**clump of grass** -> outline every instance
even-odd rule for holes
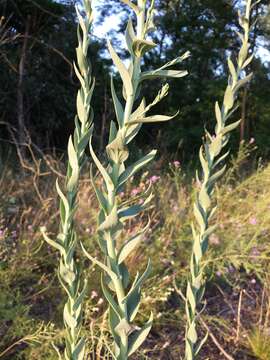
[[[270,348],[269,329],[268,332],[257,328],[255,328],[249,336],[248,339],[249,344],[253,354],[258,360],[266,360],[270,359]]]

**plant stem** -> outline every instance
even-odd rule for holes
[[[207,334],[203,340],[199,341],[197,331],[197,319],[200,315],[200,311],[199,307],[203,299],[205,290],[204,269],[202,262],[204,256],[208,248],[208,238],[215,230],[216,226],[209,226],[210,222],[215,212],[216,208],[213,203],[214,190],[218,179],[223,175],[226,169],[226,165],[220,168],[220,164],[228,157],[229,152],[223,154],[224,149],[228,143],[229,139],[229,133],[236,128],[237,128],[241,121],[226,125],[227,122],[236,109],[235,102],[240,89],[250,81],[252,74],[248,75],[242,79],[241,76],[243,71],[253,58],[248,53],[249,45],[249,41],[251,0],[246,0],[246,12],[245,16],[239,18],[240,25],[243,29],[244,34],[239,34],[242,45],[238,57],[236,69],[234,63],[228,58],[228,65],[230,72],[228,84],[224,96],[223,104],[221,109],[217,102],[215,107],[216,121],[215,133],[213,137],[206,130],[205,141],[200,150],[200,159],[202,170],[202,177],[197,176],[197,182],[200,188],[197,192],[196,200],[194,204],[194,216],[197,224],[192,224],[193,239],[193,243],[190,267],[190,277],[187,282],[186,299],[186,316],[187,316],[185,356],[185,360],[192,360],[197,359],[200,350],[207,338]]]
[[[45,229],[42,229],[43,234],[46,241],[60,252],[60,257],[58,273],[60,282],[67,294],[67,300],[64,306],[63,319],[66,329],[66,334],[65,338],[66,344],[64,356],[66,360],[80,360],[84,358],[85,341],[84,337],[80,337],[83,311],[83,300],[86,289],[86,279],[81,286],[82,279],[80,267],[76,260],[75,253],[77,249],[77,237],[74,226],[74,218],[76,207],[80,174],[85,158],[85,149],[90,139],[91,129],[93,118],[92,110],[90,105],[94,84],[91,77],[91,66],[87,59],[87,55],[89,43],[89,32],[92,20],[92,13],[90,0],[84,0],[84,5],[86,17],[83,19],[77,8],[77,14],[79,19],[78,34],[77,62],[78,68],[75,64],[75,71],[81,84],[77,98],[77,115],[75,119],[75,130],[74,135],[70,137],[68,145],[68,165],[65,184],[64,191],[61,190],[57,182],[57,189],[60,199],[60,231],[55,241],[46,236]]]

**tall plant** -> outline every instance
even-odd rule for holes
[[[230,57],[228,60],[228,65],[230,73],[227,87],[225,92],[222,107],[216,101],[215,108],[215,114],[216,122],[215,131],[213,135],[206,131],[205,136],[205,141],[200,150],[199,156],[202,170],[202,176],[197,175],[197,183],[201,185],[197,193],[194,205],[194,215],[196,222],[192,224],[193,238],[193,245],[190,266],[190,277],[187,284],[186,297],[186,314],[187,318],[186,337],[185,356],[186,360],[193,360],[197,357],[204,342],[206,341],[207,335],[203,340],[199,341],[196,327],[197,325],[197,319],[200,315],[199,307],[203,299],[205,290],[204,269],[202,262],[204,256],[208,248],[208,239],[218,225],[210,225],[210,222],[215,212],[216,208],[214,201],[214,192],[216,183],[222,176],[226,169],[226,164],[222,165],[228,156],[230,151],[223,152],[229,141],[230,132],[237,128],[241,120],[228,124],[228,121],[238,108],[236,102],[239,90],[251,80],[252,74],[244,74],[247,67],[253,59],[253,55],[249,54],[250,42],[249,44],[250,24],[250,15],[252,7],[252,0],[247,0],[245,14],[239,13],[239,23],[242,29],[242,33],[237,33],[242,45],[236,61],[236,66]]]
[[[77,197],[80,171],[85,161],[85,150],[90,140],[91,126],[93,119],[93,111],[90,105],[94,87],[94,82],[91,76],[91,66],[88,60],[87,55],[90,41],[89,38],[89,32],[92,21],[91,0],[83,0],[85,14],[84,18],[76,7],[79,22],[77,33],[78,39],[78,46],[76,50],[77,58],[77,65],[74,64],[74,68],[81,85],[77,95],[77,115],[75,118],[75,130],[73,136],[70,136],[68,144],[68,165],[64,190],[61,189],[57,180],[56,185],[57,191],[60,198],[60,228],[58,236],[55,240],[49,238],[46,234],[46,229],[42,228],[44,239],[52,246],[60,252],[60,256],[58,272],[59,280],[67,295],[67,300],[64,307],[63,318],[66,330],[66,334],[65,338],[66,344],[64,356],[66,360],[80,360],[84,359],[85,338],[80,336],[82,320],[82,305],[86,287],[86,279],[82,285],[82,278],[80,268],[76,261],[77,237],[74,225],[74,217],[77,206]],[[61,357],[59,350],[58,352],[60,359]]]
[[[83,248],[87,257],[102,269],[101,283],[104,295],[109,305],[109,319],[111,332],[114,340],[114,354],[117,360],[125,360],[136,351],[146,338],[151,328],[153,318],[152,313],[141,329],[133,324],[141,302],[141,288],[151,269],[150,260],[142,275],[137,274],[132,283],[126,263],[127,258],[141,241],[149,225],[122,243],[121,239],[125,233],[124,227],[127,220],[132,219],[147,208],[152,198],[151,187],[144,193],[129,201],[129,204],[124,203],[119,196],[128,181],[154,158],[156,150],[152,151],[137,161],[126,166],[129,155],[128,145],[139,132],[143,123],[150,123],[170,120],[175,116],[157,115],[147,116],[146,114],[153,106],[161,101],[168,93],[168,84],[163,85],[151,104],[147,105],[140,95],[142,83],[148,79],[163,78],[179,78],[187,75],[186,71],[168,69],[173,65],[180,63],[187,57],[188,52],[155,70],[147,71],[141,71],[141,66],[143,55],[157,45],[147,38],[149,33],[154,30],[153,18],[154,14],[154,0],[152,0],[147,8],[147,0],[138,0],[136,4],[128,0],[121,0],[135,13],[137,21],[137,32],[135,33],[131,17],[128,22],[125,34],[126,43],[130,56],[130,61],[128,69],[122,61],[108,40],[108,48],[112,59],[121,77],[123,84],[123,105],[116,93],[113,78],[111,80],[111,91],[114,104],[117,122],[111,120],[109,140],[106,148],[107,164],[104,166],[95,154],[91,142],[90,147],[91,156],[103,178],[103,186],[97,187],[91,170],[91,179],[100,205],[99,224],[98,230],[99,236],[99,245],[105,257],[104,263],[93,257]]]

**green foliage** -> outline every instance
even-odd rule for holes
[[[68,166],[66,178],[66,194],[63,193],[57,181],[56,184],[57,191],[60,198],[60,231],[56,240],[50,239],[45,233],[46,229],[42,229],[44,238],[49,244],[57,249],[60,253],[60,261],[58,273],[60,283],[67,293],[68,299],[64,306],[63,317],[66,330],[66,338],[65,359],[80,360],[84,359],[85,343],[85,337],[80,337],[82,318],[82,304],[86,289],[86,279],[81,286],[82,279],[80,268],[76,261],[77,235],[74,228],[74,217],[77,206],[77,196],[80,172],[85,160],[85,149],[90,139],[91,127],[93,119],[93,111],[91,107],[91,102],[94,86],[91,76],[91,66],[88,60],[89,32],[92,21],[92,15],[91,4],[89,0],[85,0],[83,5],[87,16],[83,19],[78,10],[77,11],[79,21],[78,30],[77,65],[74,64],[75,71],[81,85],[77,97],[77,115],[75,118],[75,131],[73,137],[69,137],[68,150]],[[58,351],[60,359],[61,357],[60,352]]]
[[[254,329],[254,330],[251,334],[248,339],[253,355],[259,360],[265,360],[269,359],[270,355],[270,346],[269,335],[264,332],[266,331],[258,329]]]
[[[196,195],[194,206],[194,216],[196,220],[196,225],[192,224],[193,240],[193,246],[190,267],[190,278],[187,283],[186,300],[187,329],[186,332],[186,360],[191,360],[197,358],[202,346],[206,340],[207,336],[201,341],[198,340],[198,335],[196,329],[199,305],[202,301],[205,292],[204,271],[202,264],[202,260],[207,250],[209,237],[215,230],[217,225],[210,226],[210,221],[217,208],[212,204],[215,185],[218,179],[222,177],[226,169],[226,165],[220,166],[228,156],[230,152],[221,153],[228,143],[230,132],[237,128],[241,120],[227,125],[227,121],[236,110],[235,102],[240,88],[244,86],[250,81],[252,74],[242,77],[242,73],[252,60],[253,56],[249,54],[250,13],[252,8],[252,0],[246,1],[246,10],[245,15],[239,17],[239,22],[244,34],[238,33],[242,45],[238,55],[236,68],[231,59],[228,59],[228,65],[230,73],[227,87],[224,96],[222,108],[216,102],[215,109],[216,123],[215,132],[213,136],[206,130],[205,142],[200,151],[200,160],[203,174],[201,178],[197,175],[197,183],[200,184],[200,189]]]
[[[134,218],[147,208],[152,197],[151,187],[131,205],[127,207],[119,201],[119,195],[128,181],[154,158],[156,150],[151,151],[148,155],[144,156],[134,163],[126,166],[129,155],[129,150],[127,146],[139,132],[143,123],[171,120],[174,116],[157,115],[148,117],[146,115],[147,111],[162,100],[168,94],[168,84],[164,85],[152,103],[146,106],[145,99],[141,99],[140,92],[140,85],[147,79],[166,77],[181,77],[186,75],[186,71],[172,70],[166,69],[180,62],[189,55],[187,54],[153,71],[141,71],[141,62],[143,54],[157,46],[147,40],[147,34],[153,30],[153,3],[146,12],[146,0],[139,0],[136,5],[128,1],[122,1],[135,11],[137,19],[137,33],[135,33],[131,19],[128,22],[125,35],[127,47],[131,57],[128,69],[123,63],[108,40],[108,48],[112,59],[120,75],[123,85],[122,93],[125,101],[124,108],[115,91],[113,78],[111,82],[112,92],[117,122],[111,121],[109,141],[106,149],[108,164],[103,166],[90,143],[90,153],[97,167],[103,178],[104,182],[101,188],[97,187],[92,175],[92,181],[100,206],[99,225],[98,229],[99,235],[99,245],[105,257],[105,263],[101,262],[92,256],[83,248],[86,255],[93,263],[98,265],[104,272],[101,281],[103,293],[109,304],[109,318],[111,331],[114,338],[114,353],[116,358],[120,360],[127,359],[142,345],[151,329],[153,318],[152,313],[147,321],[140,329],[133,324],[141,302],[141,289],[144,282],[151,270],[150,260],[146,269],[142,275],[137,274],[133,282],[130,281],[130,275],[125,262],[146,232],[148,226],[128,239],[120,246],[119,241],[122,235],[126,221]],[[140,105],[135,109],[135,101],[138,99]]]
[[[179,358],[183,353],[178,334],[186,316],[186,360],[196,359],[203,352],[215,356],[204,344],[208,336],[200,341],[198,335],[203,332],[198,321],[209,331],[209,327],[203,322],[203,314],[200,306],[205,295],[205,274],[209,275],[211,293],[215,286],[229,294],[229,286],[239,293],[236,343],[241,341],[241,296],[247,292],[240,287],[255,285],[251,292],[264,294],[262,287],[268,267],[269,246],[264,237],[268,232],[266,211],[269,205],[257,187],[251,195],[243,192],[243,186],[253,188],[257,178],[267,189],[269,168],[258,170],[256,174],[236,186],[234,191],[250,202],[242,210],[240,205],[236,208],[230,187],[234,180],[233,170],[226,176],[224,163],[230,152],[222,153],[228,142],[230,133],[239,126],[239,121],[228,124],[228,120],[237,110],[235,103],[241,89],[249,83],[251,75],[242,76],[251,65],[249,37],[252,0],[247,0],[246,13],[241,17],[239,37],[241,47],[237,61],[227,60],[230,74],[222,105],[217,102],[215,108],[216,125],[214,133],[206,131],[199,158],[202,170],[195,180],[183,173],[178,161],[170,165],[170,173],[165,180],[155,175],[146,181],[147,174],[140,175],[142,170],[152,162],[157,151],[153,150],[144,156],[134,158],[131,147],[144,126],[155,122],[166,122],[178,116],[178,112],[169,107],[166,112],[174,115],[154,115],[153,106],[159,107],[162,100],[169,95],[169,86],[166,82],[151,102],[143,96],[143,88],[150,93],[147,80],[160,80],[186,77],[187,71],[170,69],[190,56],[188,52],[162,64],[153,62],[148,69],[150,57],[158,50],[158,32],[154,32],[154,1],[138,0],[137,4],[128,0],[121,0],[132,13],[127,24],[125,36],[129,60],[128,67],[108,40],[108,50],[122,81],[122,99],[112,75],[111,82],[112,101],[115,111],[115,120],[111,121],[109,137],[104,160],[94,152],[92,99],[94,85],[88,60],[89,32],[92,20],[90,0],[84,0],[85,18],[77,11],[79,22],[77,34],[78,40],[76,74],[81,85],[77,95],[77,115],[75,119],[75,130],[68,143],[68,167],[64,185],[55,184],[60,202],[60,228],[57,238],[50,238],[42,226],[41,231],[48,244],[57,249],[60,256],[58,275],[65,297],[49,285],[41,290],[36,285],[38,276],[44,272],[52,272],[54,254],[49,255],[50,263],[43,261],[44,253],[39,245],[35,249],[32,242],[39,242],[39,234],[31,234],[27,239],[12,245],[8,235],[1,230],[0,256],[1,300],[0,314],[4,321],[3,350],[0,357],[14,355],[16,359],[62,359],[62,350],[66,360],[81,360],[86,357],[104,359],[151,358]],[[79,200],[85,199],[85,194],[91,198],[91,225],[99,207],[98,230],[98,243],[105,261],[100,261],[96,250],[91,243],[88,251],[81,245],[83,251],[93,264],[83,275],[76,245],[86,223],[78,221],[79,229],[75,231],[75,216],[79,218],[82,207],[78,206]],[[46,158],[37,162],[29,145],[29,151],[38,170],[34,172],[28,161],[25,168],[33,172],[33,187],[41,204],[41,213],[47,213],[47,200],[40,180],[43,161],[59,175]],[[85,152],[89,139],[91,156],[101,176],[101,181],[90,171],[93,192],[78,181],[86,159]],[[230,222],[229,229],[216,219],[217,227],[209,224],[217,214],[213,198],[216,190],[220,204],[244,226],[239,234],[240,224],[235,230]],[[63,315],[66,331],[62,332],[50,323],[52,311],[44,312],[44,304],[61,309],[63,304],[48,300],[52,292],[65,300]],[[24,210],[24,200],[4,195],[1,204],[5,214],[4,204],[9,203],[16,207],[16,221],[20,213],[20,225],[32,216],[33,208]],[[235,322],[223,315],[211,316],[212,307],[206,317],[213,329],[219,329],[219,336],[228,335],[228,328]],[[264,333],[256,330],[250,337],[250,345],[255,355],[261,356],[260,347],[267,353],[267,344],[264,340]],[[26,32],[30,23],[23,24],[25,17],[18,13],[13,26]],[[92,291],[86,302],[83,327],[83,305],[86,292],[86,276],[91,277]],[[29,2],[18,1],[21,11],[34,16]],[[102,298],[95,300],[101,290],[109,305],[108,321]],[[100,286],[92,272],[97,264],[102,272]],[[178,286],[182,287],[190,269],[185,298]],[[154,226],[151,230],[149,220],[146,226],[145,210],[149,210]],[[47,293],[46,301],[32,304],[43,292]],[[185,308],[179,304],[177,294],[186,299]],[[153,318],[157,319],[150,340],[147,336],[153,328]],[[144,261],[148,256],[152,257],[155,267],[153,272],[150,260]],[[50,1],[42,1],[42,6],[54,6]],[[166,5],[175,10],[175,2],[169,1]],[[133,21],[134,14],[137,20],[137,31],[135,32]],[[217,247],[207,252],[209,242]],[[186,260],[190,250],[192,254],[190,265]],[[251,206],[256,215],[245,213]],[[215,187],[218,180],[224,180],[220,188]],[[13,253],[13,247],[20,252],[20,257]],[[193,235],[194,242],[191,249],[189,239]],[[64,338],[66,342],[65,350],[60,346]],[[193,218],[192,234],[188,225]],[[157,1],[161,13],[164,4]],[[52,341],[57,355],[49,347]],[[158,194],[153,208],[154,191]],[[143,289],[152,295],[145,298]],[[246,157],[239,152],[240,162]],[[151,243],[145,236],[149,230]],[[53,26],[57,25],[56,19],[51,19]],[[94,239],[94,231],[88,230]],[[233,300],[230,308],[236,307]],[[111,335],[114,349],[112,354]],[[43,217],[43,224],[49,223]],[[221,245],[219,235],[224,239]],[[64,9],[58,4],[59,11]],[[152,273],[152,280],[147,282]],[[249,320],[253,323],[251,314]]]
[[[259,316],[263,284],[269,284],[269,248],[270,218],[269,210],[270,166],[257,165],[254,144],[246,144],[247,148],[238,158],[230,161],[233,172],[227,171],[221,180],[217,193],[218,208],[215,215],[215,221],[219,226],[209,239],[210,246],[203,262],[207,279],[206,299],[207,307],[202,315],[204,320],[228,353],[237,358],[245,358],[250,350],[246,335],[251,334]],[[51,231],[57,231],[57,196],[54,186],[54,176],[40,178],[38,184],[43,204],[33,190],[33,178],[30,172],[5,171],[5,180],[1,182],[1,214],[5,215],[6,226],[1,217],[1,230],[8,229],[4,239],[0,235],[0,255],[5,249],[6,259],[1,254],[1,266],[0,277],[1,295],[1,328],[5,335],[0,341],[0,353],[22,338],[32,336],[43,323],[49,330],[46,336],[39,335],[35,342],[27,341],[16,345],[3,356],[3,360],[56,360],[57,356],[50,342],[62,348],[65,333],[62,328],[62,311],[66,297],[64,291],[59,286],[55,270],[58,255],[44,242],[38,229],[40,223],[52,225]],[[125,261],[133,277],[137,274],[131,270],[144,271],[149,256],[152,261],[152,272],[142,288],[141,304],[134,322],[140,327],[147,320],[146,316],[152,311],[155,317],[150,335],[133,356],[135,360],[168,358],[177,360],[184,354],[184,344],[185,310],[174,289],[174,278],[178,287],[183,291],[189,268],[188,260],[191,249],[191,236],[190,223],[193,219],[192,204],[194,197],[193,165],[187,168],[177,162],[159,171],[153,166],[151,172],[158,180],[151,186],[154,194],[149,211],[152,219],[147,235]],[[90,279],[84,302],[82,336],[86,336],[86,357],[99,357],[103,360],[113,358],[110,352],[111,340],[105,301],[103,301],[99,273],[86,263],[84,276]],[[100,255],[94,243],[95,223],[98,206],[86,171],[80,184],[78,198],[79,206],[76,217],[78,236],[86,245],[91,240],[87,249],[94,258]],[[143,194],[149,186],[150,175],[146,172],[127,185],[120,199],[128,206],[136,194]],[[143,230],[147,217],[141,213],[124,234],[127,239]],[[202,350],[201,356],[215,360],[219,353],[210,338]],[[239,332],[239,341],[235,340],[236,323],[234,317],[238,310],[239,291],[244,291],[240,317],[242,326]],[[55,161],[54,166],[64,173],[65,163]],[[42,159],[42,168],[46,173],[50,171]],[[18,229],[16,238],[11,236],[12,229]],[[201,334],[205,331],[199,323],[198,330]],[[265,294],[265,303],[270,301]],[[54,326],[48,328],[53,319]],[[95,182],[100,186],[99,178]]]
[[[154,127],[148,126],[141,131],[154,145],[157,133],[162,133],[162,151],[171,155],[178,151],[184,161],[189,162],[191,157],[196,159],[204,132],[201,124],[206,123],[207,128],[212,130],[212,108],[213,98],[222,101],[224,87],[227,81],[227,54],[237,50],[239,42],[234,33],[234,29],[241,30],[237,20],[237,12],[241,2],[207,0],[207,1],[186,0],[182,1],[173,1],[155,0],[155,21],[158,31],[151,35],[151,41],[163,43],[144,56],[145,67],[158,67],[163,63],[177,57],[180,51],[190,50],[192,55],[187,61],[187,66],[190,75],[186,77],[180,82],[173,82],[167,99],[168,107],[172,113],[176,112],[180,105],[181,111],[175,121],[166,125],[160,124]],[[251,47],[258,50],[255,61],[249,67],[249,71],[260,73],[260,84],[264,83],[264,86],[259,85],[259,80],[254,79],[250,85],[250,92],[254,96],[248,96],[245,121],[245,141],[253,137],[258,141],[260,149],[265,154],[268,148],[267,126],[269,117],[268,104],[269,74],[269,58],[267,36],[261,20],[265,17],[267,10],[267,1],[262,1],[255,6],[252,12],[252,19],[255,15],[259,19],[256,26],[251,29]],[[118,0],[101,1],[99,8],[102,15],[99,21],[104,21],[104,12],[108,17],[112,13],[119,14],[120,10]],[[157,82],[153,81],[146,84],[144,90],[147,101],[157,86]],[[238,151],[239,141],[239,131],[232,135],[231,147],[234,152]],[[122,31],[125,25],[122,20],[118,29]],[[137,143],[143,147],[145,143],[137,138]],[[256,96],[261,92],[262,88],[266,88],[266,93]],[[236,112],[240,119],[240,107]],[[122,19],[126,18],[127,14],[123,13]],[[266,54],[260,58],[261,53]],[[123,50],[123,55],[127,54]]]

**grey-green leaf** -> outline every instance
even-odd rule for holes
[[[149,333],[151,329],[153,321],[153,314],[152,312],[149,319],[147,322],[141,329],[136,331],[129,336],[128,343],[128,348],[129,348],[128,352],[128,356],[131,356],[142,344],[145,340]]]
[[[152,161],[155,156],[157,152],[156,150],[152,150],[151,152],[136,162],[132,165],[131,165],[121,174],[119,178],[118,187],[120,187],[132,176],[136,173],[147,164],[151,161]]]
[[[156,70],[152,71],[143,72],[141,76],[141,81],[143,81],[147,79],[164,78],[170,78],[168,77],[176,78],[180,78],[185,76],[188,75],[188,72],[184,70],[162,70],[158,71]]]
[[[108,48],[113,61],[119,72],[123,82],[126,92],[127,96],[129,96],[133,94],[133,88],[131,78],[127,68],[126,68],[124,64],[119,57],[112,46],[109,40],[108,41]]]

